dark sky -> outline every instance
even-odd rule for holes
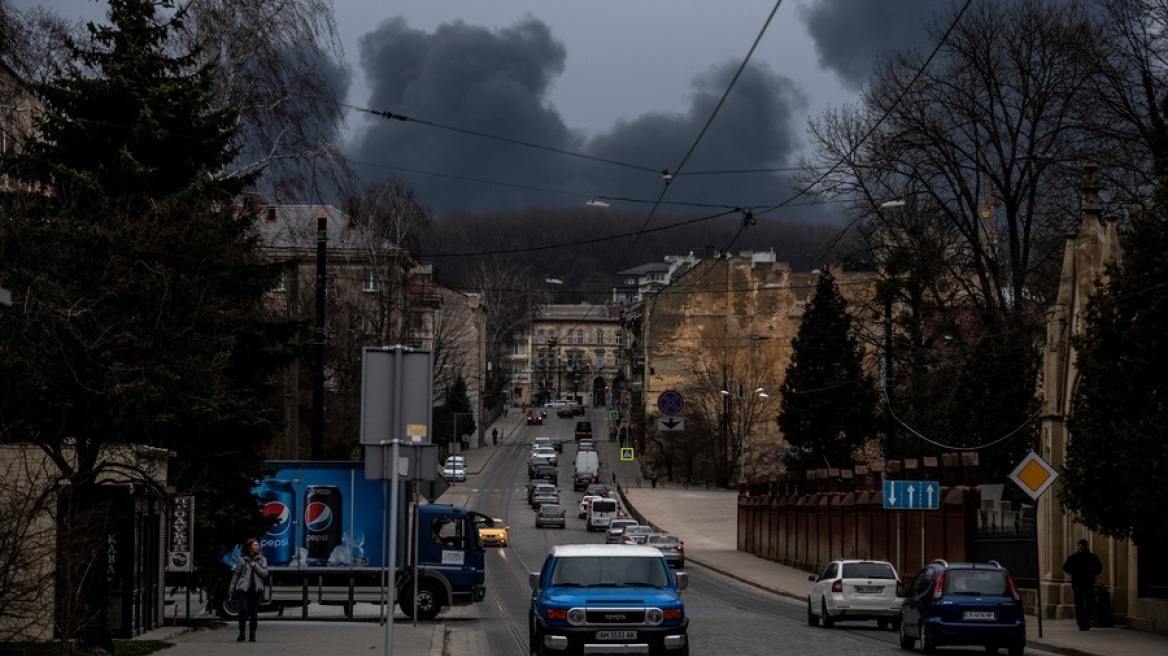
[[[413,187],[424,204],[437,212],[582,205],[589,196],[653,201],[663,192],[662,170],[683,167],[664,195],[665,202],[767,207],[788,201],[796,191],[787,172],[698,173],[791,168],[805,145],[807,113],[817,91],[804,80],[802,87],[775,69],[790,69],[791,62],[769,62],[762,55],[752,60],[694,150],[690,151],[740,64],[740,58],[714,62],[691,77],[683,105],[663,97],[660,110],[646,111],[587,132],[568,123],[552,99],[571,54],[555,30],[532,15],[503,27],[485,27],[454,19],[431,29],[416,28],[404,17],[387,19],[359,40],[359,61],[370,95],[366,106],[473,132],[484,133],[630,165],[600,163],[411,122],[378,120],[352,144],[353,159],[374,165],[360,168],[369,181],[393,175]],[[812,0],[783,10],[775,20],[798,24],[814,45],[802,66],[815,68],[855,92],[862,88],[876,59],[893,48],[933,48],[925,26],[935,12],[949,13],[960,0]],[[796,204],[769,216],[832,221],[833,207]],[[616,86],[603,89],[613,104],[633,89]],[[648,203],[611,201],[619,209],[649,208]]]
[[[431,33],[415,29],[400,17],[384,23],[361,40],[361,64],[371,87],[370,105],[428,121],[633,165],[619,166],[556,154],[413,123],[386,120],[374,125],[356,146],[354,159],[392,167],[495,182],[491,184],[373,168],[370,175],[396,174],[415,188],[424,203],[436,210],[564,205],[582,205],[587,196],[626,197],[654,201],[663,188],[662,169],[677,170],[719,101],[739,63],[730,61],[714,65],[692,79],[689,105],[684,110],[646,113],[589,137],[570,128],[547,97],[564,64],[567,52],[545,24],[532,18],[497,32],[459,22],[445,24]],[[718,171],[792,166],[801,142],[799,118],[805,109],[805,95],[791,82],[762,63],[748,67],[681,171]],[[672,183],[665,200],[741,206],[778,204],[792,194],[784,174],[757,174],[680,176]]]

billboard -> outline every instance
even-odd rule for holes
[[[364,462],[328,462],[279,461],[270,463],[271,471],[254,490],[263,513],[275,521],[260,539],[261,549],[271,568],[332,567],[345,568],[360,567],[379,568],[383,566],[385,543],[381,532],[388,532],[388,489],[383,487],[389,481],[369,480],[364,476]],[[399,513],[403,526],[407,518],[408,482],[403,481],[401,497],[403,510]],[[405,544],[405,531],[399,531],[400,541]]]

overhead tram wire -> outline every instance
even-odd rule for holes
[[[869,129],[853,147],[832,166],[789,198],[781,203],[759,211],[758,214],[767,214],[791,204],[797,199],[807,194],[848,160],[875,132],[887,119],[891,113],[903,100],[909,91],[916,83],[924,73],[957,26],[973,0],[966,0],[952,22],[937,43],[925,61],[910,80],[902,89],[892,104]],[[838,243],[848,231],[859,219],[855,219],[842,229],[830,245],[829,249]]]
[[[343,158],[348,162],[356,165],[372,167],[388,170],[477,183],[481,184],[539,192],[544,193],[586,199],[597,199],[609,201],[647,204],[657,202],[653,200],[560,190],[457,175],[395,166],[373,162]],[[733,209],[736,205],[726,204],[704,203],[684,201],[666,201],[662,204],[684,207],[693,207],[711,209]]]
[[[641,235],[659,230],[647,228],[660,206],[665,204],[664,198],[675,175],[679,175],[703,138],[745,69],[770,25],[783,0],[777,0],[747,53],[721,97],[678,165],[671,170],[667,169],[660,172],[665,183],[639,229],[632,234],[633,240],[618,262],[617,269],[620,269],[633,251]],[[736,208],[735,211],[744,213],[744,220],[738,231],[732,239],[731,245],[748,225],[752,225],[754,221],[752,212]],[[592,308],[581,319],[586,319]]]
[[[443,124],[428,120],[415,118],[383,110],[379,110],[341,103],[340,106],[382,117],[388,119],[409,122],[486,139],[494,140],[513,145],[521,146],[567,156],[641,171],[659,175],[659,169],[600,157],[520,140],[516,139]]]

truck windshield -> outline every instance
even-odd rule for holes
[[[670,585],[666,566],[661,558],[649,557],[626,557],[581,556],[557,559],[551,577],[551,585],[570,587],[622,587],[641,586],[664,587]]]

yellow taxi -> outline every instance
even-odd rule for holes
[[[482,520],[478,525],[478,531],[480,542],[483,546],[493,546],[504,547],[508,546],[509,538],[509,528],[505,523],[503,519],[497,518],[493,518],[489,520]]]

